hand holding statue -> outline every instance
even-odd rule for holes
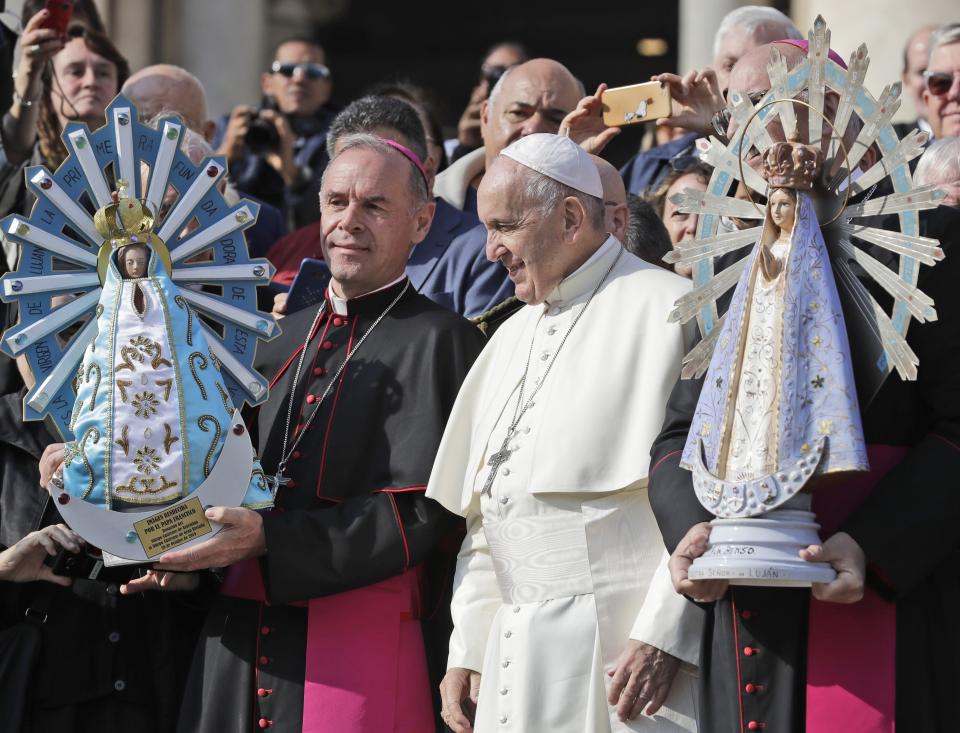
[[[677,592],[693,599],[697,602],[712,602],[720,599],[727,592],[728,580],[689,580],[688,575],[691,563],[706,552],[710,531],[710,522],[703,522],[693,526],[678,544],[671,556],[668,565],[674,587]]]

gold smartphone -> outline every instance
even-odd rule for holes
[[[670,89],[668,85],[656,81],[608,89],[602,94],[603,114],[604,124],[608,126],[620,126],[634,124],[670,116],[672,110]]]

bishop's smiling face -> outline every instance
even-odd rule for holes
[[[524,194],[525,175],[520,164],[501,156],[496,159],[482,180],[478,193],[478,214],[487,231],[486,257],[491,261],[498,261],[507,269],[510,280],[514,283],[516,298],[528,304],[540,304],[562,280],[572,252],[566,258],[563,246],[563,214],[562,206],[551,212],[546,212],[528,202]]]

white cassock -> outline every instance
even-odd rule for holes
[[[667,399],[679,373],[686,342],[681,326],[666,323],[672,304],[690,288],[687,280],[624,252],[618,240],[610,236],[592,257],[557,287],[544,304],[524,307],[497,331],[466,378],[449,419],[426,493],[466,519],[468,532],[459,554],[452,606],[454,623],[448,665],[482,671],[476,732],[581,733],[696,730],[695,681],[703,612],[674,592],[666,568],[666,552],[648,501],[646,485],[651,444],[661,429]],[[608,674],[630,638],[643,641],[684,660],[665,706],[652,719],[643,716],[624,724],[606,701]],[[532,407],[521,417],[508,460],[499,467],[489,493],[481,491],[488,479],[488,456],[499,451],[514,413],[520,384],[533,340],[524,400],[541,380],[569,326],[622,250],[616,265],[563,346]]]

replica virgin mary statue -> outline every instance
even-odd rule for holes
[[[769,194],[761,237],[749,258],[725,317],[680,464],[693,471],[695,488],[702,504],[718,517],[750,517],[764,514],[788,502],[817,476],[844,471],[869,470],[846,329],[831,265],[809,193],[823,161],[817,148],[787,141],[770,147],[763,161]],[[785,509],[808,510],[809,495],[797,496]]]
[[[170,504],[194,492],[212,471],[230,431],[234,408],[199,322],[169,276],[170,256],[164,243],[152,232],[153,214],[143,202],[128,197],[121,181],[116,202],[98,211],[93,222],[105,239],[100,256],[103,292],[96,310],[97,337],[85,352],[77,378],[77,396],[71,426],[75,439],[66,445],[63,482],[65,493],[111,510],[138,511]],[[248,487],[243,505],[254,508],[270,506],[273,501],[257,461],[238,474]]]

